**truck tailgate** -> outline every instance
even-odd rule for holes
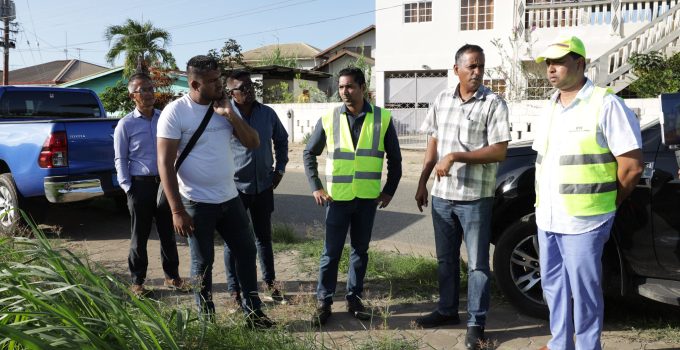
[[[103,171],[111,171],[114,169],[113,158],[114,160],[113,137],[114,129],[118,122],[118,119],[104,118],[90,118],[86,119],[78,119],[58,120],[64,124],[68,140],[68,157],[69,169],[77,169],[77,173],[89,173]]]

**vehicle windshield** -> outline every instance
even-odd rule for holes
[[[37,119],[52,118],[97,118],[102,117],[98,102],[92,94],[76,91],[38,91],[34,90],[30,91],[10,91],[5,92],[0,99],[0,119],[33,118]]]

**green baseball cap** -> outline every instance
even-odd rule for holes
[[[585,59],[586,55],[585,47],[582,41],[578,38],[574,36],[560,36],[546,48],[535,60],[537,63],[541,63],[546,59],[557,59],[567,55],[570,51],[583,56]]]

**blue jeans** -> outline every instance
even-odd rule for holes
[[[328,204],[326,211],[326,231],[323,252],[320,261],[319,277],[317,289],[317,299],[328,304],[332,304],[332,299],[335,293],[337,283],[338,265],[342,252],[348,229],[350,233],[350,263],[348,274],[346,298],[362,298],[363,282],[366,272],[368,260],[368,251],[377,205],[374,199],[356,199],[349,201],[335,201]]]
[[[272,187],[260,193],[252,195],[239,192],[239,196],[246,210],[250,213],[261,270],[264,282],[268,285],[272,285],[275,280],[274,256],[273,252],[272,237],[271,215],[274,208],[273,189]],[[227,244],[224,245],[224,258],[227,277],[227,287],[229,292],[240,292],[239,281],[235,273],[235,260]]]
[[[489,280],[490,276],[489,255],[491,229],[491,214],[493,203],[493,198],[489,197],[471,201],[461,201],[447,200],[432,196],[432,214],[435,237],[436,251],[438,263],[438,279],[440,300],[438,304],[438,312],[444,315],[450,315],[457,314],[459,303],[460,273],[460,249],[462,240],[465,240],[468,258],[468,326],[484,326],[490,302]]]
[[[218,232],[224,241],[230,248],[236,261],[236,272],[239,278],[244,297],[242,307],[246,313],[259,309],[261,305],[257,289],[257,281],[255,261],[256,257],[256,251],[245,210],[240,199],[236,197],[228,201],[218,204],[200,203],[183,198],[183,203],[194,224],[194,233],[188,238],[191,255],[191,276],[201,281],[200,291],[195,293],[195,298],[200,311],[210,314],[214,314],[215,308],[212,298],[212,271],[214,259],[214,231]]]
[[[612,218],[592,231],[579,234],[561,234],[538,229],[539,254],[543,294],[550,311],[550,327],[552,338],[548,344],[548,348],[570,350],[577,349],[600,350],[601,346],[600,338],[603,325],[604,305],[601,283],[602,275],[602,265],[601,260],[604,246],[608,239],[614,219]],[[574,335],[577,341],[574,345]]]

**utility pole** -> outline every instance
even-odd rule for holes
[[[11,0],[2,0],[0,14],[3,20],[4,26],[3,41],[2,39],[1,45],[4,49],[3,83],[3,85],[9,85],[9,52],[10,48],[15,48],[15,43],[10,40],[10,22],[16,18],[15,11],[15,3]]]

